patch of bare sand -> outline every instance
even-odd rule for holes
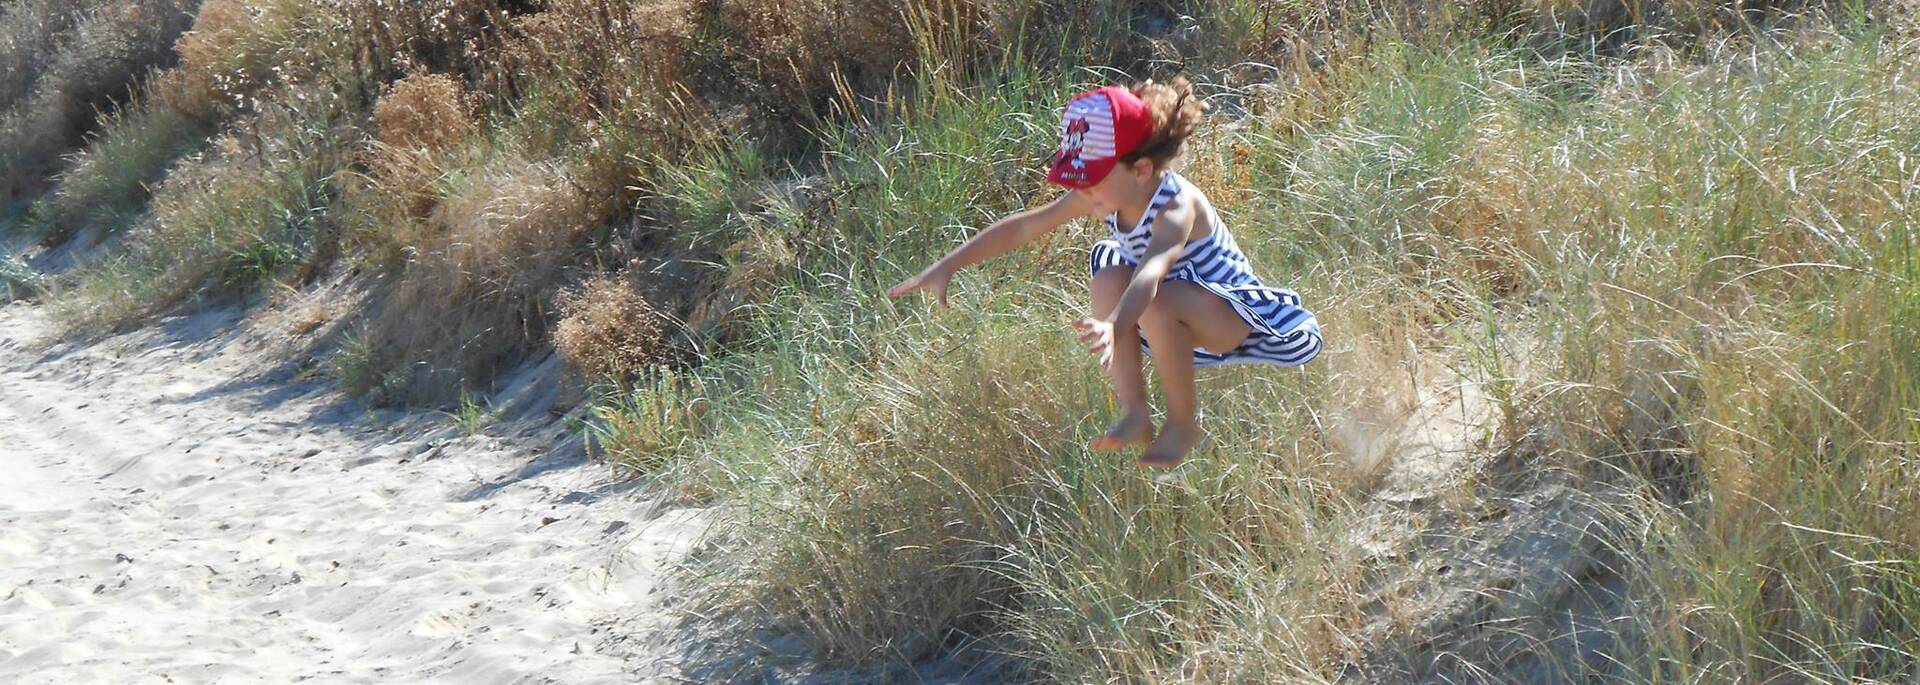
[[[1480,682],[1559,683],[1617,676],[1615,650],[1631,627],[1631,605],[1621,555],[1632,544],[1619,528],[1626,501],[1617,489],[1574,472],[1524,439],[1496,436],[1501,413],[1486,378],[1464,376],[1450,369],[1421,380],[1397,410],[1356,411],[1335,429],[1359,468],[1372,470],[1374,487],[1348,539],[1361,554],[1367,580],[1360,605],[1366,613],[1362,627],[1348,635],[1348,652],[1338,674],[1342,682]],[[1516,350],[1526,352],[1523,337],[1509,341]],[[1514,374],[1526,374],[1523,353]]]
[[[32,306],[0,308],[0,493],[0,683],[145,682],[678,682],[667,648],[634,638],[634,629],[666,624],[664,571],[700,537],[711,512],[662,509],[572,452],[551,450],[560,435],[549,420],[464,434],[440,416],[360,410],[288,365],[271,332],[228,309],[184,317],[86,346],[47,346],[45,314]]]

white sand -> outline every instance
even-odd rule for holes
[[[544,453],[552,438],[467,436],[437,418],[365,412],[329,393],[324,383],[268,372],[284,354],[262,327],[227,311],[182,318],[86,347],[44,347],[45,316],[29,306],[0,307],[0,683],[367,682],[676,682],[660,648],[625,633],[662,611],[662,568],[687,549],[709,519],[705,511],[658,512],[599,467]]]

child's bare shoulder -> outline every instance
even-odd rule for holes
[[[1169,200],[1163,211],[1170,219],[1179,221],[1191,227],[1191,239],[1198,239],[1211,232],[1212,227],[1208,219],[1212,215],[1210,198],[1198,187],[1190,183],[1183,183],[1178,193]]]
[[[1211,207],[1211,200],[1204,190],[1190,182],[1182,183],[1179,198],[1189,202],[1195,209],[1204,210]]]

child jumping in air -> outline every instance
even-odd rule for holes
[[[1318,323],[1294,292],[1262,284],[1206,196],[1171,169],[1204,111],[1184,77],[1162,84],[1150,81],[1128,88],[1108,86],[1080,94],[1065,107],[1058,150],[1046,179],[1072,190],[1049,203],[999,220],[934,264],[888,291],[894,298],[927,289],[944,308],[950,279],[962,269],[1017,248],[1076,218],[1103,215],[1112,237],[1093,244],[1090,257],[1092,315],[1073,324],[1110,379],[1122,414],[1090,447],[1103,452],[1146,444],[1138,465],[1166,469],[1178,465],[1199,441],[1194,368],[1251,362],[1296,367],[1313,359],[1323,346]],[[1166,420],[1156,436],[1142,368],[1143,354],[1152,354],[1165,394]]]

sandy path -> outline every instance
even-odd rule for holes
[[[706,516],[690,509],[660,515],[578,458],[541,457],[542,440],[465,435],[428,416],[368,415],[330,396],[319,382],[260,378],[271,356],[236,313],[201,315],[82,348],[44,351],[44,317],[29,307],[0,308],[0,682],[591,682],[665,681],[670,674],[646,648],[607,629],[659,609],[659,570],[693,541]]]

